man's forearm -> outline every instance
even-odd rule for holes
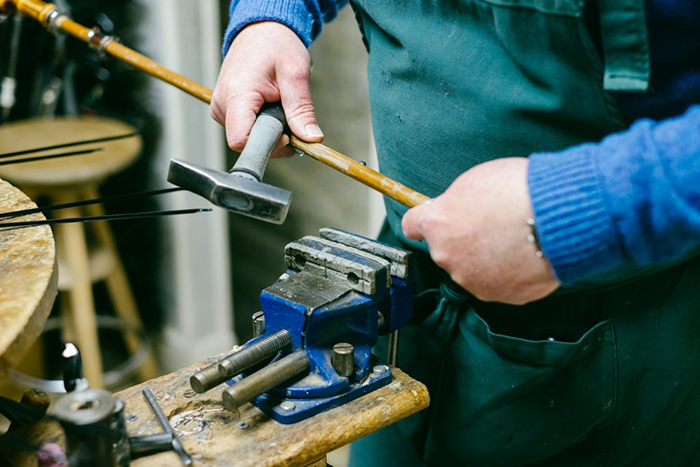
[[[679,259],[700,245],[700,106],[694,106],[682,116],[656,123],[647,120],[639,121],[625,132],[607,137],[599,144],[586,144],[558,153],[536,154],[530,157],[529,184],[541,246],[562,283],[569,284],[628,265],[639,266],[668,263]]]
[[[323,23],[331,20],[336,16],[338,9],[345,4],[348,0],[268,0],[264,1],[254,0],[232,0],[230,7],[230,21],[224,37],[223,52],[224,56],[237,33],[249,24],[262,21],[276,21],[285,25],[295,32],[307,47],[317,38],[321,31]]]

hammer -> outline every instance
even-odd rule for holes
[[[168,176],[168,181],[184,189],[200,195],[214,204],[240,214],[277,224],[284,223],[292,196],[291,192],[262,182],[263,175],[271,153],[285,129],[287,123],[280,104],[265,105],[258,115],[250,133],[247,143],[233,167],[228,173],[202,167],[195,164],[175,159],[171,159]]]
[[[109,54],[147,73],[168,83],[209,104],[212,97],[212,90],[170,70],[97,30],[88,28],[72,20],[58,10],[55,5],[39,0],[0,0],[0,12],[9,13],[16,11],[37,21],[43,26],[54,33],[66,33],[89,44],[93,48],[104,54]],[[428,201],[428,197],[368,167],[319,143],[307,143],[290,134],[290,144],[298,150],[398,202],[409,207],[413,207]],[[279,194],[262,196],[263,186],[273,188],[258,181],[249,181],[258,185],[249,185],[244,189],[241,181],[236,179],[236,193],[247,196],[254,193],[258,200],[267,199],[266,203],[258,205],[264,208],[272,208],[268,201],[280,202]],[[224,173],[196,167],[190,164],[198,178],[205,186],[215,186],[217,182],[223,186],[230,182],[230,175]],[[281,207],[278,214],[264,215],[267,219],[284,218]],[[248,206],[245,199],[235,196],[233,202],[242,202],[244,206]],[[247,215],[255,216],[252,205]],[[200,186],[197,190],[207,191]],[[205,194],[208,200],[210,195]]]

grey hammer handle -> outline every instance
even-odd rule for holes
[[[271,153],[285,129],[286,121],[282,107],[278,104],[267,105],[266,104],[258,115],[252,128],[246,145],[232,169],[230,173],[253,179],[259,182],[262,181],[263,175]]]

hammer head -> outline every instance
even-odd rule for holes
[[[216,205],[237,213],[276,224],[282,224],[286,217],[292,197],[292,192],[257,181],[254,177],[239,173],[229,173],[206,168],[182,160],[172,159],[169,166],[168,181],[186,190],[199,195]]]

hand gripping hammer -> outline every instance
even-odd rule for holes
[[[174,182],[185,188],[190,189],[219,205],[240,213],[278,223],[283,222],[289,202],[289,192],[263,184],[260,180],[267,160],[267,155],[262,166],[253,164],[250,176],[257,175],[257,179],[252,180],[239,176],[245,172],[234,169],[235,175],[207,169],[179,161],[175,164],[180,166],[177,170],[171,165],[171,177],[191,177],[181,182]],[[93,48],[104,54],[109,54],[155,77],[171,84],[205,102],[210,103],[212,96],[212,90],[170,70],[97,30],[88,28],[70,19],[53,5],[42,0],[0,0],[0,13],[18,12],[37,21],[43,26],[55,34],[65,33],[87,43]],[[290,142],[293,147],[307,155],[408,207],[413,207],[428,201],[428,197],[320,143],[307,143],[290,134]],[[241,179],[232,179],[236,175]]]
[[[278,105],[266,105],[260,112],[252,128],[246,145],[232,169],[228,173],[202,167],[192,163],[176,159],[171,160],[168,176],[168,181],[178,186],[201,196],[216,205],[237,213],[280,225],[285,220],[292,197],[292,192],[262,182],[263,175],[271,153],[285,129],[286,123],[282,108]]]

